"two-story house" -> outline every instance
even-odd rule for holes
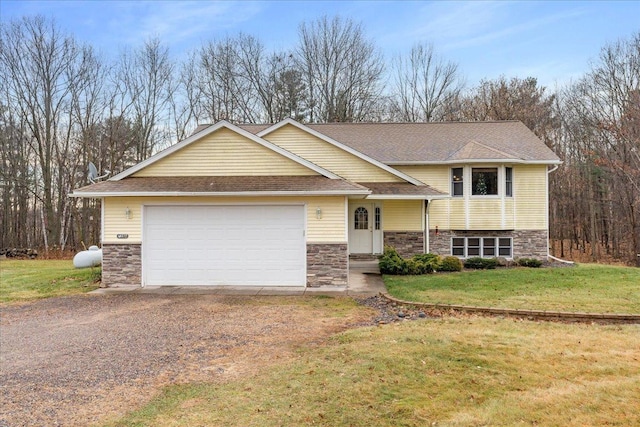
[[[385,244],[393,246],[404,256],[427,252],[463,257],[548,257],[548,175],[561,160],[521,122],[391,123],[345,123],[304,125],[289,119],[273,125],[235,125],[225,122],[199,127],[193,135],[106,181],[75,190],[72,196],[102,198],[103,283],[108,286],[125,285],[206,285],[301,286],[346,285],[348,278],[349,254],[380,254]]]

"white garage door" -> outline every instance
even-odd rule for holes
[[[145,285],[236,285],[259,286],[304,286],[306,282],[306,256],[304,206],[272,206],[254,205],[250,206],[146,206],[144,212],[143,258],[143,276]]]

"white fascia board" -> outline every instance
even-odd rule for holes
[[[394,161],[386,162],[386,164],[394,166],[406,166],[435,165],[456,164],[489,163],[494,164],[498,163],[513,164],[532,164],[536,165],[543,164],[562,164],[562,160],[534,160],[512,159],[465,159],[461,160],[433,161]]]
[[[84,198],[121,197],[186,197],[229,196],[233,197],[238,196],[309,196],[362,195],[366,196],[371,194],[371,190],[360,190],[348,191],[337,190],[333,191],[285,191],[263,192],[256,191],[246,192],[115,192],[75,193],[69,194],[69,197]]]
[[[290,118],[288,118],[271,126],[257,134],[261,138],[270,133],[288,124],[290,124],[318,138],[343,150],[363,160],[400,178],[415,185],[422,186],[426,184],[408,175],[374,159],[356,150],[333,139],[302,124]]]
[[[310,169],[330,179],[341,179],[339,176],[282,148],[224,120],[222,120],[197,133],[158,153],[109,179],[109,181],[118,181],[129,176],[187,146],[196,141],[224,127],[249,139]]]
[[[377,200],[392,200],[390,199],[397,200],[430,200],[447,199],[451,197],[447,195],[430,196],[416,195],[371,195],[366,197],[366,199]]]

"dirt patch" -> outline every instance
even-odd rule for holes
[[[224,382],[255,372],[272,364],[285,362],[294,356],[299,345],[318,345],[328,336],[352,326],[371,322],[375,315],[371,309],[349,305],[349,300],[294,297],[240,297],[205,295],[121,295],[102,296],[87,295],[49,299],[24,305],[0,307],[0,426],[40,425],[67,426],[96,424],[121,415],[145,403],[165,385],[186,382]]]

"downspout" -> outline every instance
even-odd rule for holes
[[[548,244],[547,251],[547,258],[555,261],[572,265],[575,264],[573,261],[564,260],[551,255],[549,251],[549,246]],[[547,173],[547,187],[548,185],[548,175],[553,172],[559,168],[559,167],[558,163],[553,168],[548,170]],[[547,206],[549,205],[548,198],[548,186],[547,189]],[[549,232],[547,229],[547,239],[549,243]]]
[[[425,211],[425,234],[424,243],[425,241],[424,253],[429,253],[430,249],[429,230],[429,208],[430,204],[428,199],[425,199],[425,205],[424,203]]]

